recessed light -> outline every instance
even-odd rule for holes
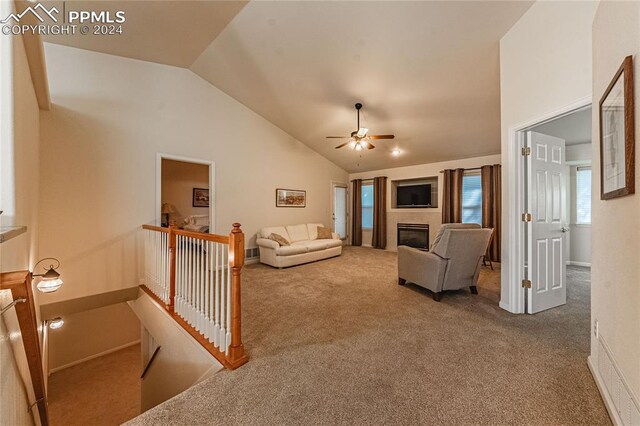
[[[400,149],[396,148],[392,150],[391,153],[394,156],[399,156],[401,153]]]
[[[49,321],[49,328],[52,329],[57,329],[61,328],[64,324],[64,320],[62,318],[58,317],[55,318]]]

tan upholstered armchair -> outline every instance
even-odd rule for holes
[[[493,229],[482,229],[479,224],[444,224],[438,234],[429,252],[425,252],[417,249],[405,246],[398,246],[398,270],[399,284],[404,285],[407,281],[433,291],[433,300],[440,301],[443,292],[447,290],[454,290],[469,287],[472,293],[477,294],[477,283],[480,267]]]

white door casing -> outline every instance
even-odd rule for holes
[[[566,304],[566,267],[565,250],[567,226],[564,222],[566,215],[564,211],[566,207],[565,152],[565,141],[559,138],[529,131],[527,139],[531,152],[528,158],[528,204],[532,219],[528,227],[528,265],[530,265],[529,276],[531,287],[528,291],[528,313],[535,313]]]

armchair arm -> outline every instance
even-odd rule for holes
[[[398,276],[408,281],[429,289],[435,292],[441,292],[448,260],[441,257],[431,252],[426,252],[413,248],[405,246],[398,246]]]
[[[279,248],[279,244],[275,241],[268,239],[262,238],[258,238],[257,237],[256,242],[259,247],[275,249]]]

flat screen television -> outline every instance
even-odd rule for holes
[[[431,207],[431,184],[419,184],[415,185],[397,186],[396,199],[396,204],[397,208],[420,208]]]

